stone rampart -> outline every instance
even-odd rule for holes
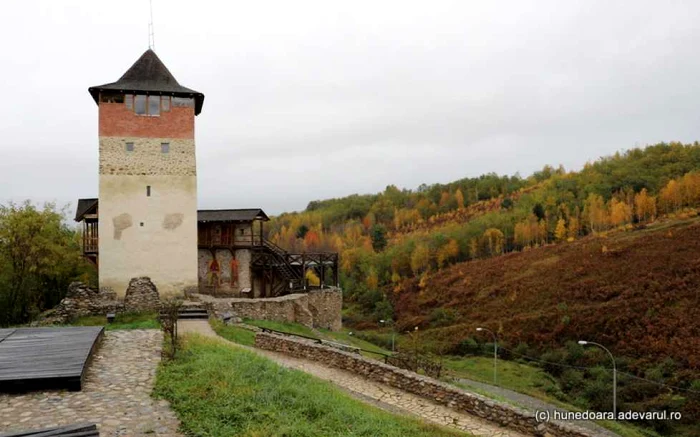
[[[191,297],[202,302],[217,317],[222,318],[226,313],[238,318],[299,323],[309,327],[336,330],[340,330],[342,326],[341,312],[342,304],[342,292],[338,287],[320,290],[315,290],[305,293],[293,294],[271,298],[218,298],[201,294],[196,294]]]
[[[257,332],[254,345],[261,349],[284,353],[296,357],[316,361],[326,365],[361,375],[366,378],[409,392],[459,411],[462,411],[526,434],[544,437],[595,437],[593,432],[573,425],[556,422],[539,423],[534,414],[520,408],[492,400],[476,394],[465,391],[435,379],[424,376],[349,352],[343,351],[310,341],[264,332]]]

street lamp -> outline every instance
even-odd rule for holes
[[[486,328],[479,327],[475,330],[480,332],[483,331],[489,332],[493,337],[494,341],[494,376],[493,374],[494,381],[494,385],[497,385],[497,335],[492,331]]]
[[[394,323],[391,319],[389,320],[385,320],[383,319],[379,322],[385,325],[390,323],[392,330],[392,335],[391,350],[393,354],[395,350],[395,330]]]
[[[613,355],[607,348],[600,344],[595,342],[579,340],[577,344],[584,345],[594,345],[599,347],[606,351],[610,357],[612,361],[613,365],[613,406],[614,420],[618,419],[617,418],[616,403],[616,365],[615,360]]]

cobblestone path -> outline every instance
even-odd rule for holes
[[[182,436],[177,431],[179,422],[166,401],[150,398],[162,343],[162,333],[158,330],[119,330],[105,332],[102,342],[89,366],[83,390],[79,392],[57,391],[35,392],[18,395],[0,394],[0,432],[34,429],[75,423],[90,422],[98,424],[101,437],[128,436]]]
[[[327,366],[308,360],[299,359],[282,354],[248,347],[229,342],[236,346],[250,350],[269,358],[286,367],[301,370],[320,378],[334,383],[360,399],[396,413],[409,414],[437,424],[466,431],[476,436],[493,437],[523,437],[526,435],[502,427],[474,416],[456,411],[436,403],[409,393],[377,382],[371,381],[349,372]],[[217,336],[207,321],[193,320],[178,322],[178,333],[183,334],[192,332],[211,337]]]

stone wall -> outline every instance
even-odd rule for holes
[[[112,312],[120,312],[124,311],[124,305],[117,300],[116,293],[108,289],[103,289],[99,290],[92,288],[81,282],[73,282],[69,286],[66,296],[56,307],[42,314],[41,318],[48,323],[65,323],[75,318],[80,317],[94,315],[105,315]]]
[[[556,422],[539,423],[531,412],[492,400],[476,394],[467,392],[437,380],[379,362],[354,353],[347,352],[309,341],[269,333],[257,332],[255,340],[255,346],[262,349],[285,353],[292,356],[316,361],[329,366],[359,374],[366,378],[395,387],[457,410],[465,412],[526,434],[545,437],[595,437],[593,432],[573,425]]]
[[[160,310],[161,304],[158,291],[152,281],[147,277],[141,277],[137,278],[132,278],[126,291],[124,302],[125,311],[130,312],[142,312],[147,311],[156,312]]]
[[[118,298],[117,293],[109,288],[94,289],[81,282],[74,282],[70,284],[65,298],[54,308],[43,313],[39,318],[41,324],[62,324],[79,317],[90,316],[105,316],[109,313],[138,312],[157,312],[160,308],[160,300],[158,291],[152,281],[147,277],[141,277],[131,279],[123,302]]]
[[[99,174],[124,175],[168,175],[191,176],[196,176],[195,149],[194,139],[182,139],[166,137],[160,138],[144,138],[127,135],[123,137],[99,137]],[[162,143],[170,144],[168,153],[162,153]],[[133,151],[127,151],[126,143],[133,143]]]
[[[204,303],[208,309],[219,318],[228,313],[236,317],[252,319],[299,323],[309,327],[336,330],[340,330],[342,326],[341,312],[342,304],[342,291],[336,287],[322,290],[315,290],[300,294],[292,294],[280,297],[251,299],[252,298],[218,298],[207,295],[197,294],[192,297]]]

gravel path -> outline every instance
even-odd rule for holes
[[[0,394],[0,432],[8,432],[87,422],[97,423],[101,437],[133,436],[181,437],[177,431],[179,422],[166,401],[152,399],[150,395],[153,388],[156,369],[160,360],[162,333],[158,330],[119,330],[105,332],[103,339],[89,366],[83,390],[79,392],[57,391],[34,392],[17,395]]]
[[[555,410],[561,412],[569,411],[564,409],[527,395],[493,385],[462,378],[455,378],[461,383],[467,386],[475,388],[484,392],[499,396],[525,409],[533,411],[549,411],[551,415]],[[570,421],[570,422],[590,430],[595,431],[598,435],[606,437],[619,437],[619,435],[589,420]]]
[[[179,334],[196,333],[211,337],[216,337],[232,345],[249,350],[273,360],[283,366],[300,370],[336,384],[359,399],[396,413],[401,413],[416,416],[433,423],[469,432],[475,436],[492,437],[525,437],[525,435],[473,416],[453,410],[439,404],[389,386],[363,378],[355,374],[338,369],[325,366],[313,361],[300,359],[274,352],[252,348],[229,342],[218,336],[212,329],[207,321],[195,320],[183,320],[178,322],[178,330]]]

